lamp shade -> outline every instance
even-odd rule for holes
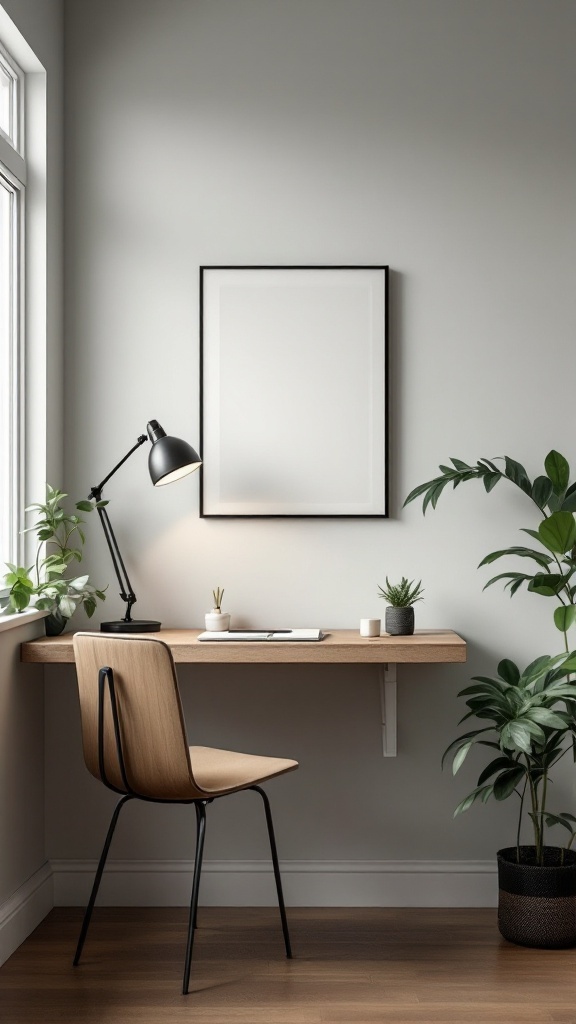
[[[167,435],[163,429],[156,420],[151,420],[147,426],[149,438],[152,444],[149,454],[148,464],[150,476],[153,484],[157,486],[168,484],[198,469],[201,464],[201,459],[195,450],[185,441],[179,438]]]

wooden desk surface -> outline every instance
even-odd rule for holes
[[[160,639],[169,645],[176,663],[228,664],[235,663],[316,663],[320,664],[343,663],[383,664],[388,663],[462,663],[466,661],[466,642],[451,630],[417,630],[413,636],[383,636],[369,639],[360,637],[357,630],[330,630],[322,642],[199,642],[197,638],[201,630],[164,629],[159,632],[139,635]],[[74,663],[73,632],[56,637],[44,637],[21,644],[21,658],[23,662],[45,664]]]

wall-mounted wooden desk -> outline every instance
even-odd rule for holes
[[[170,647],[175,662],[181,664],[373,664],[379,667],[381,695],[384,756],[396,756],[396,664],[444,664],[466,662],[466,642],[451,630],[417,630],[413,636],[383,636],[369,639],[360,637],[356,630],[330,630],[322,642],[201,642],[197,640],[200,630],[166,629],[153,634],[139,634],[163,640]],[[26,663],[47,664],[74,664],[73,633],[67,633],[57,637],[44,637],[21,644],[21,660]]]

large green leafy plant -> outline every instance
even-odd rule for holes
[[[498,752],[480,774],[475,788],[456,807],[455,816],[467,810],[478,800],[485,803],[491,798],[502,801],[515,794],[520,798],[516,837],[517,855],[520,860],[520,832],[526,808],[532,822],[536,863],[543,863],[546,826],[561,825],[570,832],[569,846],[574,838],[575,817],[567,813],[553,814],[548,809],[550,771],[572,747],[570,741],[574,735],[574,711],[576,703],[576,687],[569,680],[569,674],[576,669],[576,652],[553,657],[543,656],[536,659],[522,673],[514,662],[506,659],[499,663],[496,678],[478,676],[458,695],[467,697],[466,704],[469,709],[460,723],[474,716],[488,724],[461,735],[449,745],[443,756],[443,764],[449,754],[453,753],[453,775],[459,770],[471,749],[477,744],[493,749]]]
[[[483,589],[501,581],[512,597],[524,585],[529,592],[554,601],[553,621],[564,637],[565,655],[537,657],[523,672],[508,658],[500,662],[496,678],[479,676],[458,695],[467,697],[468,710],[461,722],[473,716],[490,724],[457,737],[446,750],[442,762],[453,752],[453,774],[458,771],[473,746],[480,744],[499,752],[480,774],[476,787],[457,807],[455,815],[467,810],[478,800],[520,798],[516,845],[520,857],[520,831],[526,805],[532,822],[536,862],[542,864],[546,826],[560,825],[570,833],[569,847],[575,838],[576,817],[567,813],[553,814],[548,808],[550,771],[568,751],[576,749],[576,686],[569,675],[576,670],[576,652],[569,653],[568,632],[576,620],[576,483],[570,483],[570,467],[565,457],[553,449],[545,458],[544,473],[531,481],[524,466],[508,456],[492,459],[483,458],[471,465],[457,458],[450,459],[451,465],[440,465],[439,475],[411,490],[404,505],[423,495],[423,511],[435,507],[444,489],[474,479],[481,480],[488,494],[503,479],[520,489],[539,514],[535,527],[521,528],[538,546],[515,545],[489,553],[479,562],[482,567],[509,555],[534,563],[533,572],[508,570],[490,578]]]
[[[88,575],[74,577],[66,574],[73,562],[81,562],[85,536],[82,529],[83,519],[75,513],[68,513],[62,503],[68,497],[64,492],[47,485],[45,503],[36,503],[28,507],[25,512],[36,512],[36,522],[24,532],[36,532],[37,547],[34,565],[27,567],[6,563],[9,571],[4,578],[6,585],[10,587],[8,606],[10,611],[22,612],[35,597],[35,607],[68,619],[79,605],[83,606],[89,617],[93,616],[98,600],[105,600],[104,592],[90,584]],[[76,503],[76,511],[90,512],[100,504],[87,499]]]
[[[564,636],[565,650],[569,650],[568,631],[576,621],[576,525],[576,483],[570,483],[570,467],[565,457],[553,450],[546,457],[544,466],[545,474],[537,476],[532,482],[521,464],[507,456],[493,460],[482,458],[473,466],[455,458],[450,459],[452,466],[441,465],[439,476],[413,489],[405,500],[405,505],[423,495],[423,513],[429,505],[434,509],[446,485],[452,484],[454,488],[463,482],[474,479],[480,479],[489,493],[503,478],[520,489],[540,514],[535,528],[527,527],[520,528],[540,547],[518,545],[491,552],[482,559],[480,566],[490,564],[505,556],[512,556],[532,561],[537,568],[531,572],[507,571],[494,576],[486,583],[485,588],[501,580],[512,597],[523,585],[532,593],[555,600],[554,622]]]

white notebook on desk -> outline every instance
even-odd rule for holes
[[[201,633],[198,637],[198,641],[233,642],[311,642],[324,640],[325,634],[319,629],[256,630],[248,629],[246,630],[210,631]]]

